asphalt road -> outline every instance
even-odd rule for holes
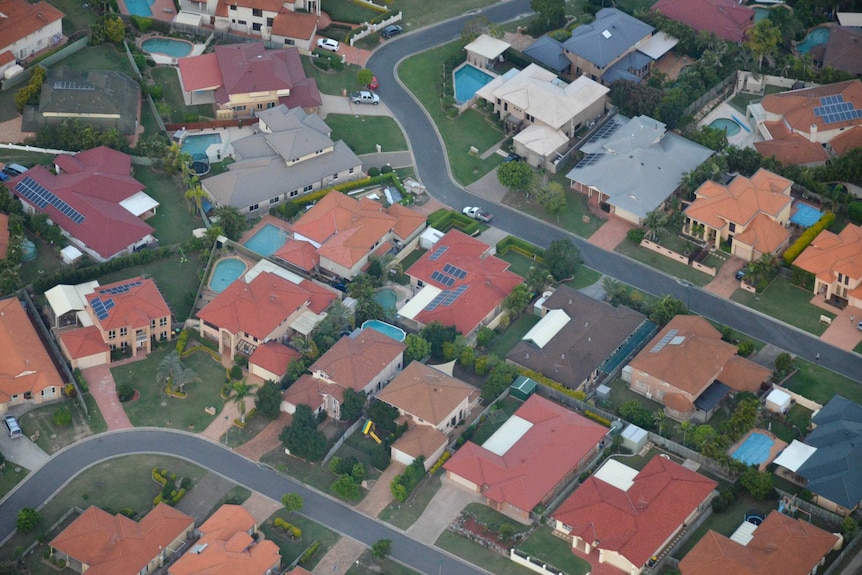
[[[729,326],[736,330],[813,361],[819,352],[821,365],[857,381],[862,377],[862,356],[838,349],[803,331],[750,309],[711,294],[619,254],[602,250],[571,234],[502,205],[494,207],[494,226],[545,248],[554,239],[569,238],[579,247],[587,266],[651,294],[658,295],[669,294],[687,303],[694,312]],[[469,193],[452,180],[447,158],[436,128],[423,109],[398,81],[396,69],[403,58],[457,38],[467,21],[477,16],[473,13],[386,42],[374,52],[367,64],[380,81],[379,93],[403,128],[415,157],[417,174],[432,196],[455,209],[485,201]],[[481,15],[493,21],[502,22],[530,12],[528,0],[514,0],[482,10]]]
[[[434,548],[422,544],[381,522],[371,519],[339,501],[311,489],[292,479],[242,457],[216,443],[185,432],[153,429],[136,429],[107,433],[89,438],[55,454],[48,463],[28,476],[23,484],[0,503],[0,542],[5,541],[15,528],[17,511],[24,507],[38,508],[81,471],[103,460],[124,455],[154,453],[184,458],[248,488],[279,501],[285,492],[298,492],[304,499],[303,515],[336,531],[369,545],[380,539],[387,538],[393,540],[392,557],[422,573],[433,574],[442,573],[460,575],[488,575],[485,571],[473,567]]]

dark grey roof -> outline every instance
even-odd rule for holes
[[[655,29],[651,26],[615,8],[604,8],[597,13],[595,22],[576,27],[572,32],[572,37],[562,44],[565,49],[585,59],[599,67],[603,68],[630,50],[644,37],[652,34]]]
[[[618,80],[628,80],[640,83],[643,78],[631,72],[631,70],[640,70],[649,64],[653,59],[639,51],[633,51],[622,58],[607,70],[602,77],[604,83],[609,84]]]
[[[545,66],[558,73],[561,73],[571,67],[571,61],[564,55],[562,43],[546,35],[539,38],[523,51],[523,53]]]
[[[708,412],[714,408],[731,390],[731,388],[725,384],[724,384],[715,380],[694,402],[695,407],[701,411]]]

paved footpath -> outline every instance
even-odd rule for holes
[[[102,415],[106,422],[109,431],[133,428],[132,425],[118,398],[115,381],[108,366],[104,365],[82,370],[82,374],[88,382],[89,390],[96,402]]]
[[[242,445],[234,449],[235,452],[251,460],[258,461],[266,454],[282,446],[279,436],[284,427],[290,425],[292,421],[291,415],[284,412],[280,412],[278,417],[266,426],[263,430],[250,440]]]

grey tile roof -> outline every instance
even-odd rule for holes
[[[641,39],[651,34],[655,29],[651,26],[615,8],[604,8],[597,13],[595,22],[576,27],[572,32],[572,37],[562,44],[565,49],[603,68],[628,51]]]
[[[564,55],[562,43],[546,35],[539,38],[522,52],[543,65],[558,73],[560,73],[571,67],[571,61]]]

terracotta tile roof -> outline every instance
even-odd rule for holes
[[[682,414],[689,413],[689,414],[693,412],[695,408],[694,404],[684,395],[680,393],[667,393],[662,397],[662,402],[669,408]]]
[[[187,92],[209,89],[214,89],[222,84],[222,79],[217,56],[214,52],[197,56],[178,59],[178,65],[180,72],[183,87]]]
[[[760,169],[750,179],[743,176],[737,176],[726,186],[710,180],[703,183],[695,192],[695,200],[685,211],[685,215],[716,229],[724,229],[728,222],[743,226],[751,224],[758,214],[766,214],[771,221],[777,219],[779,215],[793,200],[788,193],[793,182],[764,169]]]
[[[688,552],[679,565],[682,575],[724,575],[731,573],[738,575],[808,575],[838,540],[836,536],[800,519],[795,519],[773,510],[754,532],[752,540],[745,546],[711,530]]]
[[[778,140],[788,137],[793,132],[783,120],[777,120],[775,121],[766,121],[762,123],[767,129],[772,138]]]
[[[299,378],[283,393],[283,401],[291,405],[296,406],[301,404],[308,405],[314,412],[323,405],[324,399],[324,388],[330,385],[326,381],[314,378],[309,374],[304,374]]]
[[[309,39],[316,33],[319,18],[316,14],[292,12],[286,10],[275,16],[271,32],[274,35],[298,39]]]
[[[0,0],[0,14],[4,15],[0,19],[0,53],[14,44],[41,30],[52,23],[63,18],[65,14],[45,1],[33,4],[20,0]]]
[[[311,575],[313,574],[309,571],[308,571],[300,566],[297,566],[292,570],[284,574],[287,575]]]
[[[828,41],[825,45],[825,49],[822,61],[822,67],[828,67],[856,75],[862,74],[862,32],[859,28],[843,26],[832,26]]]
[[[314,270],[319,264],[320,259],[315,246],[309,242],[297,240],[287,242],[272,255],[296,266],[306,271]]]
[[[820,131],[846,128],[856,125],[862,125],[862,119],[850,120],[829,124],[824,123],[822,117],[814,114],[814,109],[821,106],[820,99],[828,96],[841,95],[845,102],[853,103],[856,109],[862,109],[862,80],[851,80],[816,87],[789,91],[767,95],[762,99],[761,104],[765,111],[782,117],[794,132],[808,133],[814,124]]]
[[[0,259],[4,259],[6,256],[9,244],[9,240],[10,236],[8,228],[8,215],[0,213]]]
[[[444,425],[452,412],[467,399],[472,402],[479,397],[479,389],[415,360],[402,371],[377,395],[378,399],[427,422],[434,426]]]
[[[397,219],[394,230],[395,236],[403,241],[407,238],[411,237],[417,230],[424,229],[426,221],[426,217],[413,209],[399,204],[392,204],[387,210],[389,214]]]
[[[819,278],[829,283],[836,281],[839,273],[855,279],[862,279],[862,226],[848,224],[838,235],[826,230],[820,233],[802,253],[795,259],[794,264],[804,270],[814,274]]]
[[[256,527],[254,518],[241,505],[223,505],[198,528],[202,535],[195,545],[170,567],[168,571],[169,575],[266,575],[271,568],[280,566],[281,559],[279,549],[275,543],[269,540],[255,541],[250,534]],[[194,550],[206,546],[199,553]]]
[[[717,379],[737,391],[746,391],[754,393],[758,392],[762,384],[769,379],[772,374],[770,369],[755,363],[738,355],[733,355],[724,366]]]
[[[0,52],[0,66],[16,61],[16,58],[12,52],[7,50],[8,51]]]
[[[391,447],[415,458],[422,456],[427,459],[448,442],[448,436],[444,433],[433,427],[425,425],[414,425],[400,437]]]
[[[62,332],[58,335],[62,341],[65,348],[68,352],[70,359],[79,359],[100,353],[104,353],[110,349],[108,344],[103,341],[101,333],[95,325],[69,331]]]
[[[789,230],[767,215],[763,213],[758,213],[748,225],[745,231],[736,235],[734,240],[751,246],[758,251],[764,254],[775,254],[781,247],[787,243],[791,235]]]
[[[531,428],[502,455],[497,455],[472,442],[468,442],[443,466],[447,471],[478,485],[482,494],[493,502],[509,504],[523,511],[530,511],[568,475],[577,468],[581,462],[601,441],[608,432],[607,428],[534,394],[513,414],[532,424]]]
[[[283,376],[292,360],[301,356],[298,352],[278,342],[271,341],[258,346],[249,358],[249,363],[256,365],[270,372],[279,376]]]
[[[671,19],[682,22],[699,31],[710,32],[721,38],[734,42],[741,42],[744,38],[746,30],[753,25],[755,12],[749,7],[740,5],[734,0],[660,0],[652,6],[652,10],[656,10]]]
[[[92,309],[100,302],[106,309],[107,317],[103,319],[91,312],[92,320],[105,331],[122,327],[128,327],[133,330],[149,327],[152,321],[171,316],[171,311],[159,290],[154,280],[138,276],[98,287],[91,293],[86,296],[87,305]],[[109,308],[105,303],[109,301],[113,301],[113,306]]]
[[[110,575],[138,573],[168,545],[194,526],[193,518],[163,503],[159,503],[138,523],[120,514],[113,516],[92,505],[49,543],[54,548],[88,565],[87,573],[91,575]]]
[[[662,457],[654,456],[634,478],[632,485],[625,491],[594,476],[589,477],[553,514],[553,518],[572,528],[571,534],[580,537],[591,544],[598,539],[600,549],[617,552],[638,567],[643,566],[680,527],[717,486],[716,482]]]
[[[488,245],[457,230],[453,229],[444,236],[426,253],[407,270],[408,275],[427,284],[446,290],[455,290],[466,285],[466,289],[451,305],[439,305],[431,311],[426,307],[413,318],[423,325],[434,321],[453,326],[463,335],[472,332],[485,317],[500,304],[516,285],[523,283],[523,278],[508,270],[510,264],[494,256],[485,255]],[[454,284],[447,286],[432,278],[435,271],[442,271],[448,263],[466,272],[464,278],[457,278]],[[445,247],[446,251],[435,260],[430,259],[434,252]]]
[[[829,160],[829,155],[819,143],[812,142],[798,133],[794,133],[785,138],[755,142],[754,147],[764,157],[772,157],[785,164],[800,165],[824,163]]]
[[[373,329],[363,329],[357,335],[343,337],[308,368],[311,373],[321,372],[327,379],[344,387],[348,387],[358,391],[362,389],[377,376],[391,363],[401,356],[407,346]]]
[[[862,126],[857,126],[840,134],[831,140],[830,144],[835,153],[839,156],[843,156],[852,150],[856,148],[862,147]]]
[[[63,387],[63,380],[43,344],[36,330],[19,300],[13,297],[0,301],[0,377],[0,403],[9,401],[13,395],[20,395],[28,392],[37,395],[44,389],[51,387]]]

